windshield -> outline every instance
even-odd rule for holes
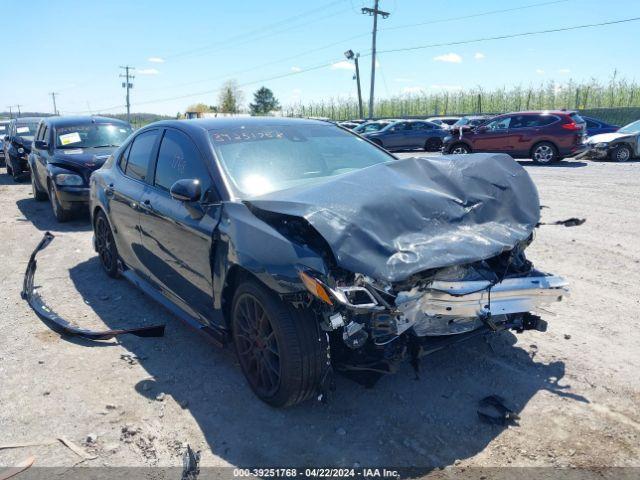
[[[32,141],[34,137],[35,133],[37,129],[38,123],[16,123],[16,135],[27,141]]]
[[[392,161],[394,157],[373,146],[358,136],[335,127],[328,125],[263,125],[214,130],[209,133],[217,156],[239,196],[254,196],[295,186],[314,182],[337,175],[365,168],[376,164]]]
[[[389,122],[371,122],[373,123],[368,123],[360,125],[353,130],[358,133],[362,133],[375,132],[380,130],[389,124]]]
[[[640,133],[640,120],[638,120],[619,129],[618,133],[630,134],[635,133]]]
[[[108,147],[117,147],[121,145],[127,137],[131,134],[132,130],[129,125],[115,124],[98,124],[92,123],[73,126],[61,127],[56,127],[56,148],[64,149]]]

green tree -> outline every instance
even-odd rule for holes
[[[210,107],[203,103],[196,103],[198,104],[193,104],[188,107],[187,110],[189,112],[206,113],[211,111]]]
[[[223,84],[219,98],[219,111],[223,113],[239,113],[243,99],[243,93],[239,88],[236,80],[229,80]]]
[[[272,111],[280,109],[280,105],[270,89],[263,86],[254,93],[254,103],[250,104],[251,115],[261,115],[267,114]]]

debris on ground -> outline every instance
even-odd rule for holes
[[[76,454],[85,460],[92,460],[97,458],[97,456],[90,454],[86,451],[65,437],[58,437],[58,440],[64,445]]]
[[[517,425],[517,420],[519,420],[519,416],[515,413],[513,409],[505,405],[505,399],[497,395],[490,395],[480,400],[477,414],[482,421],[489,424],[504,426],[513,425]]]
[[[194,452],[188,444],[183,456],[183,470],[181,480],[195,480],[198,478],[200,471],[199,467],[200,457],[200,452]]]
[[[32,466],[35,461],[35,456],[31,456],[21,462],[19,462],[16,466],[10,467],[0,472],[0,480],[7,480],[23,472]]]

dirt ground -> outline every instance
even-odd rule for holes
[[[57,225],[47,202],[35,202],[28,183],[16,184],[0,170],[0,311],[0,443],[42,443],[20,448],[0,449],[0,465],[11,465],[33,454],[38,466],[72,466],[83,459],[55,439],[64,436],[97,458],[83,461],[84,466],[180,466],[186,443],[202,452],[202,465],[209,466],[431,466],[640,466],[640,171],[640,161],[623,164],[569,161],[549,167],[522,162],[539,187],[544,221],[584,216],[588,221],[580,227],[542,226],[527,254],[538,268],[565,276],[571,283],[572,296],[543,315],[549,323],[548,332],[500,333],[486,340],[476,339],[423,359],[418,381],[408,365],[370,390],[338,376],[336,391],[327,405],[313,401],[287,410],[275,410],[258,401],[248,388],[232,352],[218,349],[123,280],[113,280],[103,274],[91,245],[91,231],[86,218]],[[36,281],[45,300],[59,313],[85,327],[122,327],[166,321],[167,330],[164,338],[121,337],[119,341],[93,342],[59,337],[39,320],[19,295],[28,256],[47,229],[57,237],[41,255]],[[504,427],[481,424],[476,413],[478,399],[497,393],[514,405],[521,416],[519,426]]]

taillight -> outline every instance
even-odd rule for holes
[[[574,131],[578,131],[583,129],[583,128],[582,124],[579,124],[575,122],[570,122],[572,123],[566,123],[561,125],[562,128],[567,130]]]

